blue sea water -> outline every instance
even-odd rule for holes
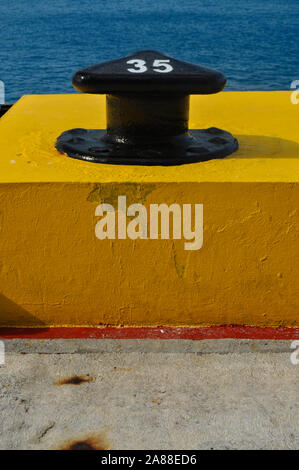
[[[72,74],[79,68],[99,62],[117,58],[139,49],[158,49],[176,57],[216,68],[224,72],[228,79],[227,90],[264,90],[289,89],[292,81],[299,78],[299,0],[156,0],[51,0],[1,0],[0,7],[1,28],[0,35],[0,80],[4,81],[6,89],[6,102],[15,102],[22,94],[43,93],[74,93],[71,83]]]

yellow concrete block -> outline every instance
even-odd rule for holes
[[[65,130],[76,127],[105,128],[105,100],[103,96],[86,95],[24,96],[0,121],[0,284],[0,326],[26,327],[30,326],[171,325],[196,326],[230,324],[262,326],[299,326],[298,264],[299,242],[299,161],[298,106],[291,104],[290,92],[224,92],[216,95],[191,97],[190,128],[220,127],[234,134],[239,140],[239,150],[228,158],[175,167],[148,167],[93,164],[68,158],[54,150],[55,139]],[[185,239],[99,240],[94,233],[99,217],[95,213],[99,203],[109,203],[117,210],[118,196],[126,195],[128,205],[139,202],[150,212],[150,204],[203,204],[203,245],[199,250],[184,250]]]

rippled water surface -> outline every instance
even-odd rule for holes
[[[291,81],[299,78],[299,48],[298,44],[299,30],[299,0],[160,0],[155,2],[151,0],[53,0],[47,2],[40,0],[1,0],[0,7],[1,22],[0,43],[0,79],[6,83],[6,102],[13,102],[23,94],[40,93],[69,93],[74,91],[71,84],[72,73],[77,69],[94,63],[119,57],[138,49],[159,49],[184,60],[192,61],[217,68],[224,72],[228,79],[227,89],[240,90],[250,89],[261,90],[289,89]]]

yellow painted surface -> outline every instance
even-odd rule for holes
[[[200,325],[243,324],[261,326],[299,326],[299,138],[298,127],[299,105],[291,105],[290,92],[225,92],[217,95],[192,97],[190,128],[216,126],[232,132],[239,140],[240,150],[226,159],[175,167],[144,167],[101,165],[70,159],[54,150],[54,142],[62,131],[74,127],[105,128],[105,102],[103,97],[90,95],[25,96],[0,121],[0,326],[19,326],[180,325],[189,326]],[[127,205],[140,202],[148,208],[151,203],[204,204],[204,246],[199,251],[184,251],[184,240],[98,240],[95,236],[95,209],[100,202],[108,202],[117,207],[117,195],[127,195]]]
[[[76,127],[105,128],[106,124],[105,111],[105,97],[100,95],[48,95],[24,96],[0,121],[0,182],[98,182],[105,183],[113,181],[124,182],[226,182],[295,182],[299,181],[299,174],[297,161],[299,150],[299,105],[291,104],[291,92],[225,92],[214,95],[191,96],[190,128],[220,127],[233,133],[239,139],[240,149],[231,156],[221,160],[214,160],[199,164],[167,168],[151,167],[98,165],[66,158],[55,150],[54,145],[57,137],[65,130]]]

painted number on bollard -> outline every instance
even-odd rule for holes
[[[168,73],[172,71],[173,69],[172,65],[169,62],[171,61],[168,59],[157,59],[155,60],[154,60],[152,65],[152,69],[154,72],[163,73]],[[141,59],[132,59],[126,62],[126,63],[130,65],[134,65],[135,68],[128,68],[127,70],[132,73],[143,73],[145,72],[149,69],[146,65],[146,61]]]

